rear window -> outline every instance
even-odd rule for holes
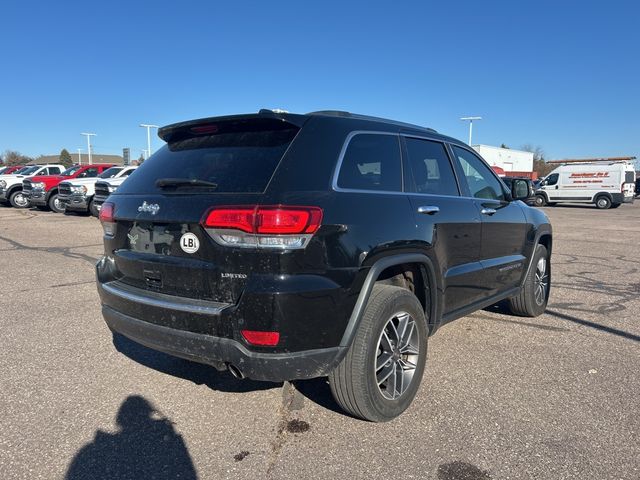
[[[263,193],[277,166],[298,131],[297,126],[286,129],[224,133],[183,139],[169,143],[154,154],[138,168],[139,173],[132,177],[119,189],[119,193],[152,193],[160,191],[155,184],[158,179],[178,179],[199,180],[216,184],[215,193]],[[195,194],[203,190],[194,189]]]
[[[635,172],[633,171],[626,171],[625,174],[625,183],[635,183],[636,178],[635,177]]]

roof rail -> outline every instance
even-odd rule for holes
[[[580,159],[549,160],[545,163],[556,165],[559,164],[569,164],[592,163],[627,163],[632,161],[637,158],[634,156],[630,156],[626,157],[618,157],[602,158]]]

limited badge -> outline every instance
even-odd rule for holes
[[[180,246],[183,251],[187,253],[192,254],[198,251],[199,247],[199,241],[196,235],[189,232],[182,235],[180,239]]]

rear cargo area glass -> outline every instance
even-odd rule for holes
[[[169,143],[157,152],[139,168],[137,172],[119,189],[118,194],[181,193],[263,193],[277,166],[299,129],[292,126],[285,129],[254,131],[243,131],[185,138]],[[217,184],[214,189],[193,188],[163,189],[156,186],[156,180],[169,178],[178,179],[200,180]]]

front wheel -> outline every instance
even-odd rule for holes
[[[408,408],[417,393],[423,374],[426,360],[428,328],[424,311],[416,296],[404,288],[388,285],[375,285],[352,344],[344,359],[329,376],[331,391],[338,404],[351,415],[374,422],[388,421],[398,416]]]
[[[546,200],[544,196],[542,195],[536,195],[535,198],[534,205],[538,207],[542,207],[546,205]]]
[[[537,317],[545,312],[550,292],[551,282],[551,278],[550,259],[545,245],[538,244],[535,251],[531,266],[520,293],[516,296],[509,299],[509,306],[512,313],[516,315],[530,317]]]
[[[89,211],[91,215],[97,218],[99,217],[99,211],[97,207],[94,203],[94,202],[93,198],[90,202],[89,207]]]
[[[51,196],[48,202],[49,208],[53,211],[57,213],[64,213],[65,211],[65,207],[63,203],[61,202],[57,193],[56,193],[52,195]]]
[[[27,208],[29,205],[29,200],[20,189],[19,191],[13,192],[10,196],[9,201],[12,207],[17,208]]]

